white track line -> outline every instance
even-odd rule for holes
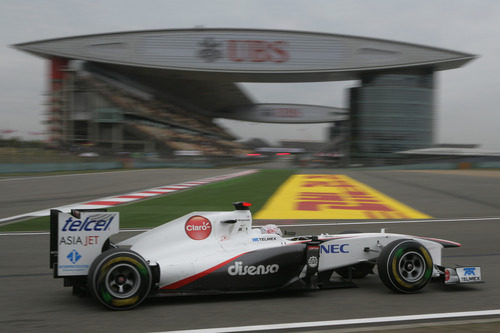
[[[460,222],[483,221],[496,221],[500,220],[500,217],[489,217],[487,218],[472,218],[450,219],[421,220],[397,221],[378,221],[356,222],[342,222],[322,223],[314,224],[316,223],[306,224],[294,224],[282,225],[278,224],[279,227],[305,227],[328,226],[354,225],[393,224],[423,223],[447,223]],[[40,232],[12,232],[0,233],[0,236],[20,236],[43,235],[47,235],[50,233],[42,231]],[[120,232],[141,232],[151,230],[151,228],[138,228],[134,229],[121,229]],[[257,227],[261,225],[260,223],[254,227]],[[265,221],[271,223],[271,221]]]
[[[25,180],[42,179],[50,178],[69,177],[80,176],[95,175],[104,174],[112,172],[119,171],[115,169],[115,170],[104,171],[100,172],[92,172],[74,173],[57,175],[35,176],[23,176],[15,178],[4,178],[0,179],[0,182],[19,181]],[[143,169],[140,169],[136,170],[128,170],[124,171],[124,170],[118,172],[128,173],[139,172],[144,171],[144,169]]]
[[[127,193],[93,200],[89,201],[71,204],[52,208],[67,212],[68,212],[72,209],[92,208],[94,209],[111,207],[119,204],[136,201],[148,197],[152,197],[171,192],[179,191],[195,187],[201,185],[238,177],[255,173],[259,170],[254,169],[250,169],[222,175],[190,181],[178,184],[165,185],[136,192]],[[0,223],[28,217],[45,216],[50,215],[50,209],[46,209],[18,215],[0,219]]]
[[[204,333],[227,332],[249,332],[269,330],[286,330],[306,328],[333,327],[337,326],[360,325],[411,321],[434,320],[439,319],[480,317],[489,316],[496,316],[500,315],[500,309],[493,310],[475,311],[426,314],[416,315],[394,316],[350,319],[323,321],[289,323],[262,325],[227,327],[200,329],[186,330],[164,331],[155,333]]]
[[[443,222],[447,223],[452,222],[458,222],[481,221],[496,221],[500,220],[500,217],[495,217],[475,218],[471,217],[471,218],[445,219],[433,219],[411,220],[400,220],[396,221],[392,220],[388,221],[377,221],[355,222],[341,222],[319,223],[312,223],[308,224],[304,223],[300,224],[282,224],[276,223],[280,220],[272,221],[274,220],[265,220],[265,222],[271,224],[274,222],[279,227],[303,227],[332,226],[355,225],[368,225],[391,224],[401,224],[424,223],[436,223]]]
[[[44,235],[48,235],[51,233],[49,232],[44,231],[22,232],[17,232],[13,231],[15,232],[10,232],[0,233],[0,236],[31,236]],[[135,232],[143,232],[153,229],[151,228],[143,228],[139,229],[124,229],[120,230],[120,233]]]

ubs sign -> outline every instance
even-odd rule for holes
[[[350,62],[352,53],[347,52],[345,41],[337,37],[327,37],[310,33],[291,33],[275,31],[214,29],[202,30],[179,30],[138,33],[133,40],[133,57],[128,57],[148,66],[181,70],[212,71],[227,73],[244,73],[251,76],[253,72],[267,72],[294,73],[336,67],[346,60]],[[250,77],[246,77],[241,80],[246,81]],[[118,57],[120,52],[115,52]]]
[[[206,62],[214,62],[220,59],[226,59],[232,62],[246,62],[261,63],[265,62],[278,63],[283,63],[288,61],[290,57],[287,42],[280,40],[271,41],[263,40],[238,40],[234,39],[223,41],[218,41],[212,37],[207,37],[200,43],[200,49],[196,55],[201,58]]]

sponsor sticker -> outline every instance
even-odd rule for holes
[[[79,261],[82,257],[74,248],[73,251],[72,251],[66,256],[69,260],[71,262],[74,264]]]
[[[100,214],[96,215],[88,216],[83,219],[79,219],[69,216],[65,221],[62,227],[61,231],[68,231],[72,232],[85,231],[105,231],[109,229],[111,224],[113,220],[116,216],[115,214]]]
[[[345,243],[346,244],[333,244],[321,245],[320,248],[320,253],[323,254],[342,254],[349,253],[349,244]]]
[[[458,276],[461,283],[467,283],[478,282],[482,281],[481,276],[481,272],[480,267],[458,267],[460,268],[456,268],[456,271]]]
[[[251,275],[249,276],[261,275],[276,274],[279,270],[279,264],[257,265],[243,265],[243,261],[236,261],[232,265],[228,267],[228,274],[232,276],[240,276]]]
[[[259,242],[272,241],[276,241],[278,238],[275,236],[268,237],[260,236],[258,237],[253,237],[252,240],[254,242]]]
[[[196,240],[203,240],[209,237],[211,233],[212,229],[212,225],[210,221],[206,218],[202,216],[192,216],[186,221],[185,226],[185,232],[191,239]]]
[[[291,176],[274,194],[260,211],[255,215],[256,219],[351,219],[410,219],[429,218],[430,216],[420,212],[389,197],[364,184],[344,175],[336,174],[306,174]]]
[[[60,245],[74,245],[89,246],[94,245],[99,243],[99,237],[98,235],[76,236],[68,235],[70,236],[64,236],[60,237],[59,242]]]
[[[309,257],[307,262],[308,266],[314,268],[318,266],[318,261],[319,263],[318,257],[314,256],[310,256],[312,257]]]
[[[102,251],[104,243],[111,235],[119,232],[119,214],[115,212],[83,212],[77,217],[66,213],[60,212],[58,216],[58,253],[57,272],[58,276],[74,276],[87,275],[89,268],[93,261]]]

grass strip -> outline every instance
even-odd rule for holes
[[[274,192],[294,171],[290,170],[277,170],[269,169],[253,174],[197,187],[187,190],[129,204],[107,208],[108,210],[120,212],[120,228],[143,228],[154,227],[194,211],[228,211],[233,209],[232,202],[239,201],[246,201],[252,203],[251,212],[256,213]],[[31,219],[6,225],[0,227],[0,231],[49,231],[49,217],[38,217]]]

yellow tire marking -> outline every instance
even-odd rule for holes
[[[114,263],[122,261],[127,261],[132,263],[136,265],[137,266],[141,265],[138,261],[132,258],[126,257],[117,257],[110,260],[105,264],[103,265],[101,269],[107,269],[107,267]]]
[[[139,296],[135,296],[127,299],[113,299],[112,304],[114,306],[119,306],[117,307],[134,304],[139,300]]]

